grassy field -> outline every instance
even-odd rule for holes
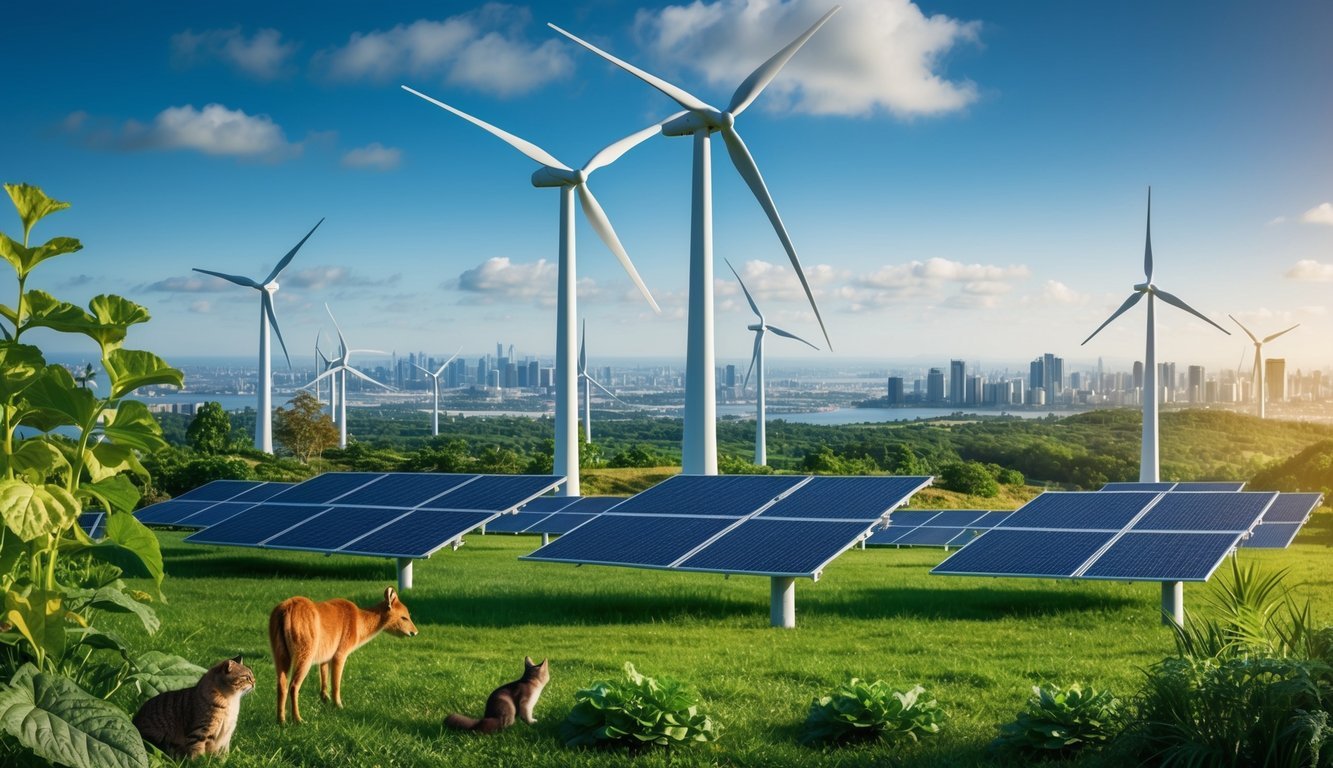
[[[162,631],[151,637],[125,629],[138,647],[176,652],[204,666],[241,652],[256,672],[259,688],[245,700],[228,767],[282,766],[770,766],[947,766],[991,764],[985,746],[1021,707],[1034,683],[1088,681],[1127,697],[1136,691],[1144,668],[1171,651],[1170,633],[1158,622],[1158,585],[932,577],[926,571],[945,556],[939,549],[854,549],[832,563],[819,583],[797,582],[798,629],[785,631],[768,628],[768,580],[517,562],[538,544],[535,536],[471,535],[462,549],[416,563],[416,587],[403,596],[421,632],[417,638],[380,637],[352,655],[344,678],[344,711],[319,702],[315,675],[304,685],[304,725],[278,727],[274,717],[274,674],[266,636],[267,614],[279,600],[295,594],[374,603],[395,577],[388,561],[194,546],[170,531],[160,535],[168,569]],[[577,689],[618,673],[626,660],[648,675],[670,675],[694,684],[724,729],[719,742],[669,754],[568,750],[556,736]],[[810,701],[850,676],[884,679],[902,690],[921,682],[940,701],[950,717],[942,733],[918,745],[867,745],[834,750],[804,748],[795,742]],[[535,712],[540,722],[488,737],[443,729],[440,721],[453,710],[477,716],[490,690],[520,674],[524,654],[551,659],[552,678]],[[1299,595],[1313,598],[1319,617],[1333,617],[1333,511],[1318,513],[1290,551],[1241,553],[1240,558],[1291,568]],[[1205,586],[1186,585],[1187,606],[1199,606]]]

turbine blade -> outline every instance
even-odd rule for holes
[[[581,337],[578,365],[578,373],[586,375],[587,362],[586,353],[586,317],[582,324],[582,339]]]
[[[686,91],[640,69],[600,49],[555,25],[547,23],[552,29],[634,75],[678,103],[684,109],[692,111],[718,111]]]
[[[771,325],[766,324],[765,328],[769,331],[781,336],[802,342],[813,349],[818,350],[817,346],[806,340],[789,332]]]
[[[832,346],[830,338],[804,272],[780,216],[748,149],[734,127],[725,127],[722,132],[729,154],[735,166],[749,186],[770,220],[789,257],[795,272],[809,300],[820,327],[831,350]]]
[[[214,271],[197,268],[193,268],[194,271],[220,278],[238,285],[262,290],[262,285],[247,277],[227,274]]]
[[[1080,345],[1084,345],[1099,333],[1103,329],[1118,317],[1127,311],[1139,301],[1143,298],[1144,293],[1136,291],[1105,321],[1091,334]]]
[[[1231,333],[1209,318],[1191,307],[1174,295],[1157,288],[1153,288],[1152,291],[1157,297],[1168,303],[1192,314],[1217,328],[1227,335],[1231,335]]]
[[[727,259],[724,259],[730,269],[740,285],[749,305],[754,313],[759,318],[761,323],[763,323],[764,318],[751,295],[737,272]]]
[[[743,389],[748,388],[748,382],[761,352],[763,329],[756,332],[752,355],[742,386]]]
[[[291,261],[299,250],[314,232],[323,222],[325,218],[321,218],[319,222],[282,258],[263,282],[266,285],[272,282]]]
[[[1277,333],[1273,334],[1269,336],[1264,339],[1264,343],[1268,343],[1298,327],[1299,327],[1299,323],[1291,327]]]
[[[434,376],[435,374],[421,366],[414,363],[411,365],[429,376]]]
[[[348,352],[344,337],[336,320],[327,303],[325,303],[326,311],[334,325],[338,336],[339,344],[339,359],[345,358]]]
[[[1254,334],[1232,315],[1228,314],[1228,317],[1234,321],[1246,334],[1255,344],[1259,344],[1260,342]]]
[[[617,258],[656,314],[660,314],[661,310],[629,258],[604,211],[585,182],[576,186],[579,200],[584,213],[595,232]]]
[[[742,113],[757,97],[792,57],[827,21],[840,7],[835,5],[805,32],[765,62],[740,84],[733,96],[727,111],[735,115]]]
[[[434,375],[437,377],[442,374],[447,366],[461,354],[462,347],[460,346],[459,350],[456,352],[442,364]]]
[[[264,310],[269,320],[270,326],[277,337],[284,354],[289,370],[291,367],[290,358],[278,324],[274,310],[272,299],[272,295],[266,291],[262,291],[262,297],[261,302]]]
[[[371,383],[390,391],[394,391],[395,388],[392,387],[372,378],[356,369],[349,366],[343,366],[343,370],[363,380]]]
[[[1148,190],[1147,219],[1146,230],[1144,271],[1145,273],[1145,282],[1151,283],[1153,274],[1153,260],[1151,244],[1151,186]]]
[[[1252,372],[1252,386],[1257,386],[1261,371],[1262,360],[1260,347],[1256,345],[1255,351],[1254,364]],[[1258,393],[1259,398],[1263,396],[1262,393]]]
[[[417,96],[470,122],[495,136],[508,144],[530,159],[542,165],[565,170],[572,170],[544,150],[532,143],[511,134],[490,124],[402,84],[402,89]]]
[[[332,368],[320,374],[308,384],[304,386],[308,387],[326,378],[332,377],[337,375],[340,369],[336,368]]]
[[[634,407],[627,403],[626,403],[599,382],[591,377],[590,376],[586,378],[591,384],[595,386],[608,396],[617,402],[618,402],[627,407]]]
[[[389,353],[385,351],[374,349],[353,349],[348,351],[363,354],[367,354],[388,355]]]
[[[629,150],[651,137],[659,133],[663,123],[687,113],[680,112],[664,121],[654,124],[612,143],[598,152],[584,165],[583,170],[585,176],[600,168],[610,164],[621,157]]]

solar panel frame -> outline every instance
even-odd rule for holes
[[[269,481],[261,483],[253,488],[226,500],[232,502],[250,502],[255,503],[268,500],[273,496],[295,485],[296,483]]]
[[[499,513],[511,511],[552,490],[565,482],[564,476],[542,475],[480,475],[470,482],[458,486],[420,505],[418,509],[458,511],[493,511]],[[504,503],[492,502],[487,504],[486,500],[501,497]]]
[[[869,533],[869,527],[862,521],[772,518],[755,516],[726,531],[689,556],[676,563],[673,570],[779,577],[806,577],[816,579],[826,566]],[[807,546],[799,550],[782,550],[774,545],[790,537],[803,537]]]
[[[616,513],[624,515],[642,514],[651,515],[697,516],[739,519],[750,515],[807,481],[809,477],[768,475],[676,475],[616,505]]]
[[[984,510],[943,510],[921,526],[926,527],[965,528],[974,524],[987,512]]]
[[[338,506],[361,506],[411,509],[425,506],[435,498],[476,480],[480,476],[475,474],[441,473],[415,473],[396,472],[385,474],[377,480],[337,497]]]
[[[382,528],[409,514],[408,510],[383,507],[335,506],[318,515],[310,518],[264,541],[263,548],[303,551],[326,552],[338,551],[342,547]]]
[[[209,527],[194,533],[184,539],[187,543],[263,548],[265,541],[281,534],[287,530],[318,516],[332,508],[328,505],[313,507],[266,503],[256,505],[247,510]],[[256,531],[260,532],[256,535],[241,536],[243,532]]]
[[[1170,582],[1205,582],[1233,550],[1243,534],[1238,532],[1188,532],[1155,530],[1141,531],[1131,529],[1118,538],[1079,573],[1078,578],[1096,580]]]
[[[1148,492],[1120,492],[1109,494],[1100,492],[1046,492],[1036,497],[997,525],[996,530],[1019,528],[1043,530],[1076,530],[1121,531],[1164,495]]]
[[[528,532],[528,528],[535,525],[550,516],[550,513],[542,512],[520,512],[513,514],[502,515],[495,519],[485,523],[485,531],[486,535],[495,534],[520,534]]]
[[[262,481],[222,479],[212,481],[174,497],[175,500],[194,501],[224,501],[263,485]]]
[[[196,501],[172,499],[142,508],[134,513],[136,518],[145,525],[174,526],[181,520],[190,517],[219,503],[215,501]]]
[[[584,497],[566,496],[539,496],[523,505],[519,510],[520,513],[534,513],[549,514],[568,507],[577,502]]]
[[[886,476],[846,477],[814,476],[759,512],[755,518],[805,520],[847,520],[873,522],[880,520],[907,501],[911,496],[931,483],[932,478],[924,476]]]
[[[602,514],[578,527],[582,539],[561,536],[519,560],[666,569],[697,551],[702,546],[738,523],[736,519],[713,516],[681,516],[635,514]],[[589,551],[616,552],[620,559],[595,558],[580,554]]]
[[[1172,493],[1215,492],[1242,492],[1247,484],[1242,481],[1190,481],[1186,482],[1180,482],[1172,489]]]
[[[551,515],[529,528],[526,532],[553,535],[565,535],[592,519],[596,519],[600,515],[561,511]]]
[[[1272,523],[1298,523],[1303,524],[1308,521],[1314,510],[1322,503],[1323,493],[1280,493],[1265,512],[1261,522],[1265,524]]]
[[[921,526],[909,530],[902,536],[898,538],[892,543],[897,546],[921,546],[944,547],[950,546],[951,542],[968,529],[961,527],[943,527]]]
[[[196,530],[206,528],[230,518],[253,507],[257,503],[249,502],[233,502],[229,501],[215,503],[199,511],[177,520],[171,524],[173,527]]]
[[[1118,532],[1086,529],[1082,530],[1049,530],[1015,529],[997,527],[981,535],[973,542],[959,550],[929,572],[938,575],[1027,577],[1067,579],[1072,578],[1116,537]],[[1008,557],[1015,552],[1029,554],[1026,560],[1011,567],[980,567],[997,559],[1002,563],[1017,562],[1018,558]],[[1053,539],[1060,545],[1043,551],[1038,545]]]
[[[1276,497],[1276,493],[1212,492],[1196,492],[1174,493],[1165,494],[1129,528],[1133,531],[1173,531],[1180,532],[1195,531],[1204,532],[1208,531],[1246,533],[1255,526]]]
[[[1278,523],[1262,523],[1255,528],[1248,537],[1242,540],[1240,546],[1248,548],[1261,549],[1284,549],[1290,546],[1302,527],[1302,523],[1296,523],[1276,522]]]
[[[90,539],[96,540],[103,537],[105,530],[106,513],[102,512],[86,512],[79,515],[78,524],[84,531]]]
[[[573,505],[556,510],[561,513],[573,513],[594,515],[612,511],[622,502],[625,501],[625,497],[609,496],[587,496],[578,497]]]
[[[342,496],[364,487],[384,477],[386,473],[364,472],[329,472],[304,481],[269,498],[267,503],[316,506],[332,502]]]
[[[498,517],[502,513],[491,511],[454,510],[436,510],[422,508],[410,511],[391,522],[365,534],[331,552],[339,554],[350,554],[379,557],[418,559],[427,558],[445,547],[461,543],[462,536]],[[437,542],[426,546],[425,541]]]

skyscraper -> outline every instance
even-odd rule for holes
[[[928,403],[937,405],[943,403],[945,399],[944,375],[941,369],[937,368],[930,368],[927,377],[927,394],[926,399]]]
[[[887,401],[888,405],[901,405],[905,403],[904,379],[900,377],[889,377],[887,380]]]
[[[1205,370],[1203,366],[1193,365],[1189,365],[1187,371],[1187,398],[1190,403],[1199,403],[1205,401]]]
[[[952,360],[950,364],[949,389],[949,401],[951,405],[963,405],[966,401],[966,368],[964,360]]]
[[[1269,402],[1285,402],[1287,398],[1287,384],[1284,358],[1270,358],[1265,360],[1265,383],[1267,391],[1267,398]]]

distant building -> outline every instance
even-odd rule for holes
[[[735,388],[737,385],[737,367],[733,364],[726,365],[723,379],[725,387],[729,389]]]
[[[539,377],[540,367],[537,360],[532,360],[527,363],[528,373],[527,379],[529,387],[535,387],[539,386]]]
[[[949,385],[949,402],[953,405],[963,405],[966,401],[966,368],[964,360],[952,360],[950,364]]]
[[[945,399],[945,392],[944,375],[941,369],[937,368],[930,368],[927,375],[926,402],[932,404],[942,404]]]
[[[1142,361],[1135,361],[1133,365],[1133,388],[1140,390],[1143,388],[1144,371],[1144,365]]]
[[[971,405],[982,404],[984,396],[985,377],[977,375],[966,376],[966,383],[964,395],[964,402]]]
[[[1285,402],[1287,398],[1287,386],[1285,362],[1285,358],[1271,358],[1264,361],[1265,365],[1265,381],[1267,392],[1267,398],[1269,402]]]
[[[1206,401],[1205,382],[1205,370],[1203,366],[1193,365],[1187,367],[1187,384],[1186,389],[1188,402],[1193,403],[1200,403]]]
[[[887,380],[887,394],[886,396],[888,405],[902,405],[906,403],[904,388],[904,379],[900,377],[889,377]]]

